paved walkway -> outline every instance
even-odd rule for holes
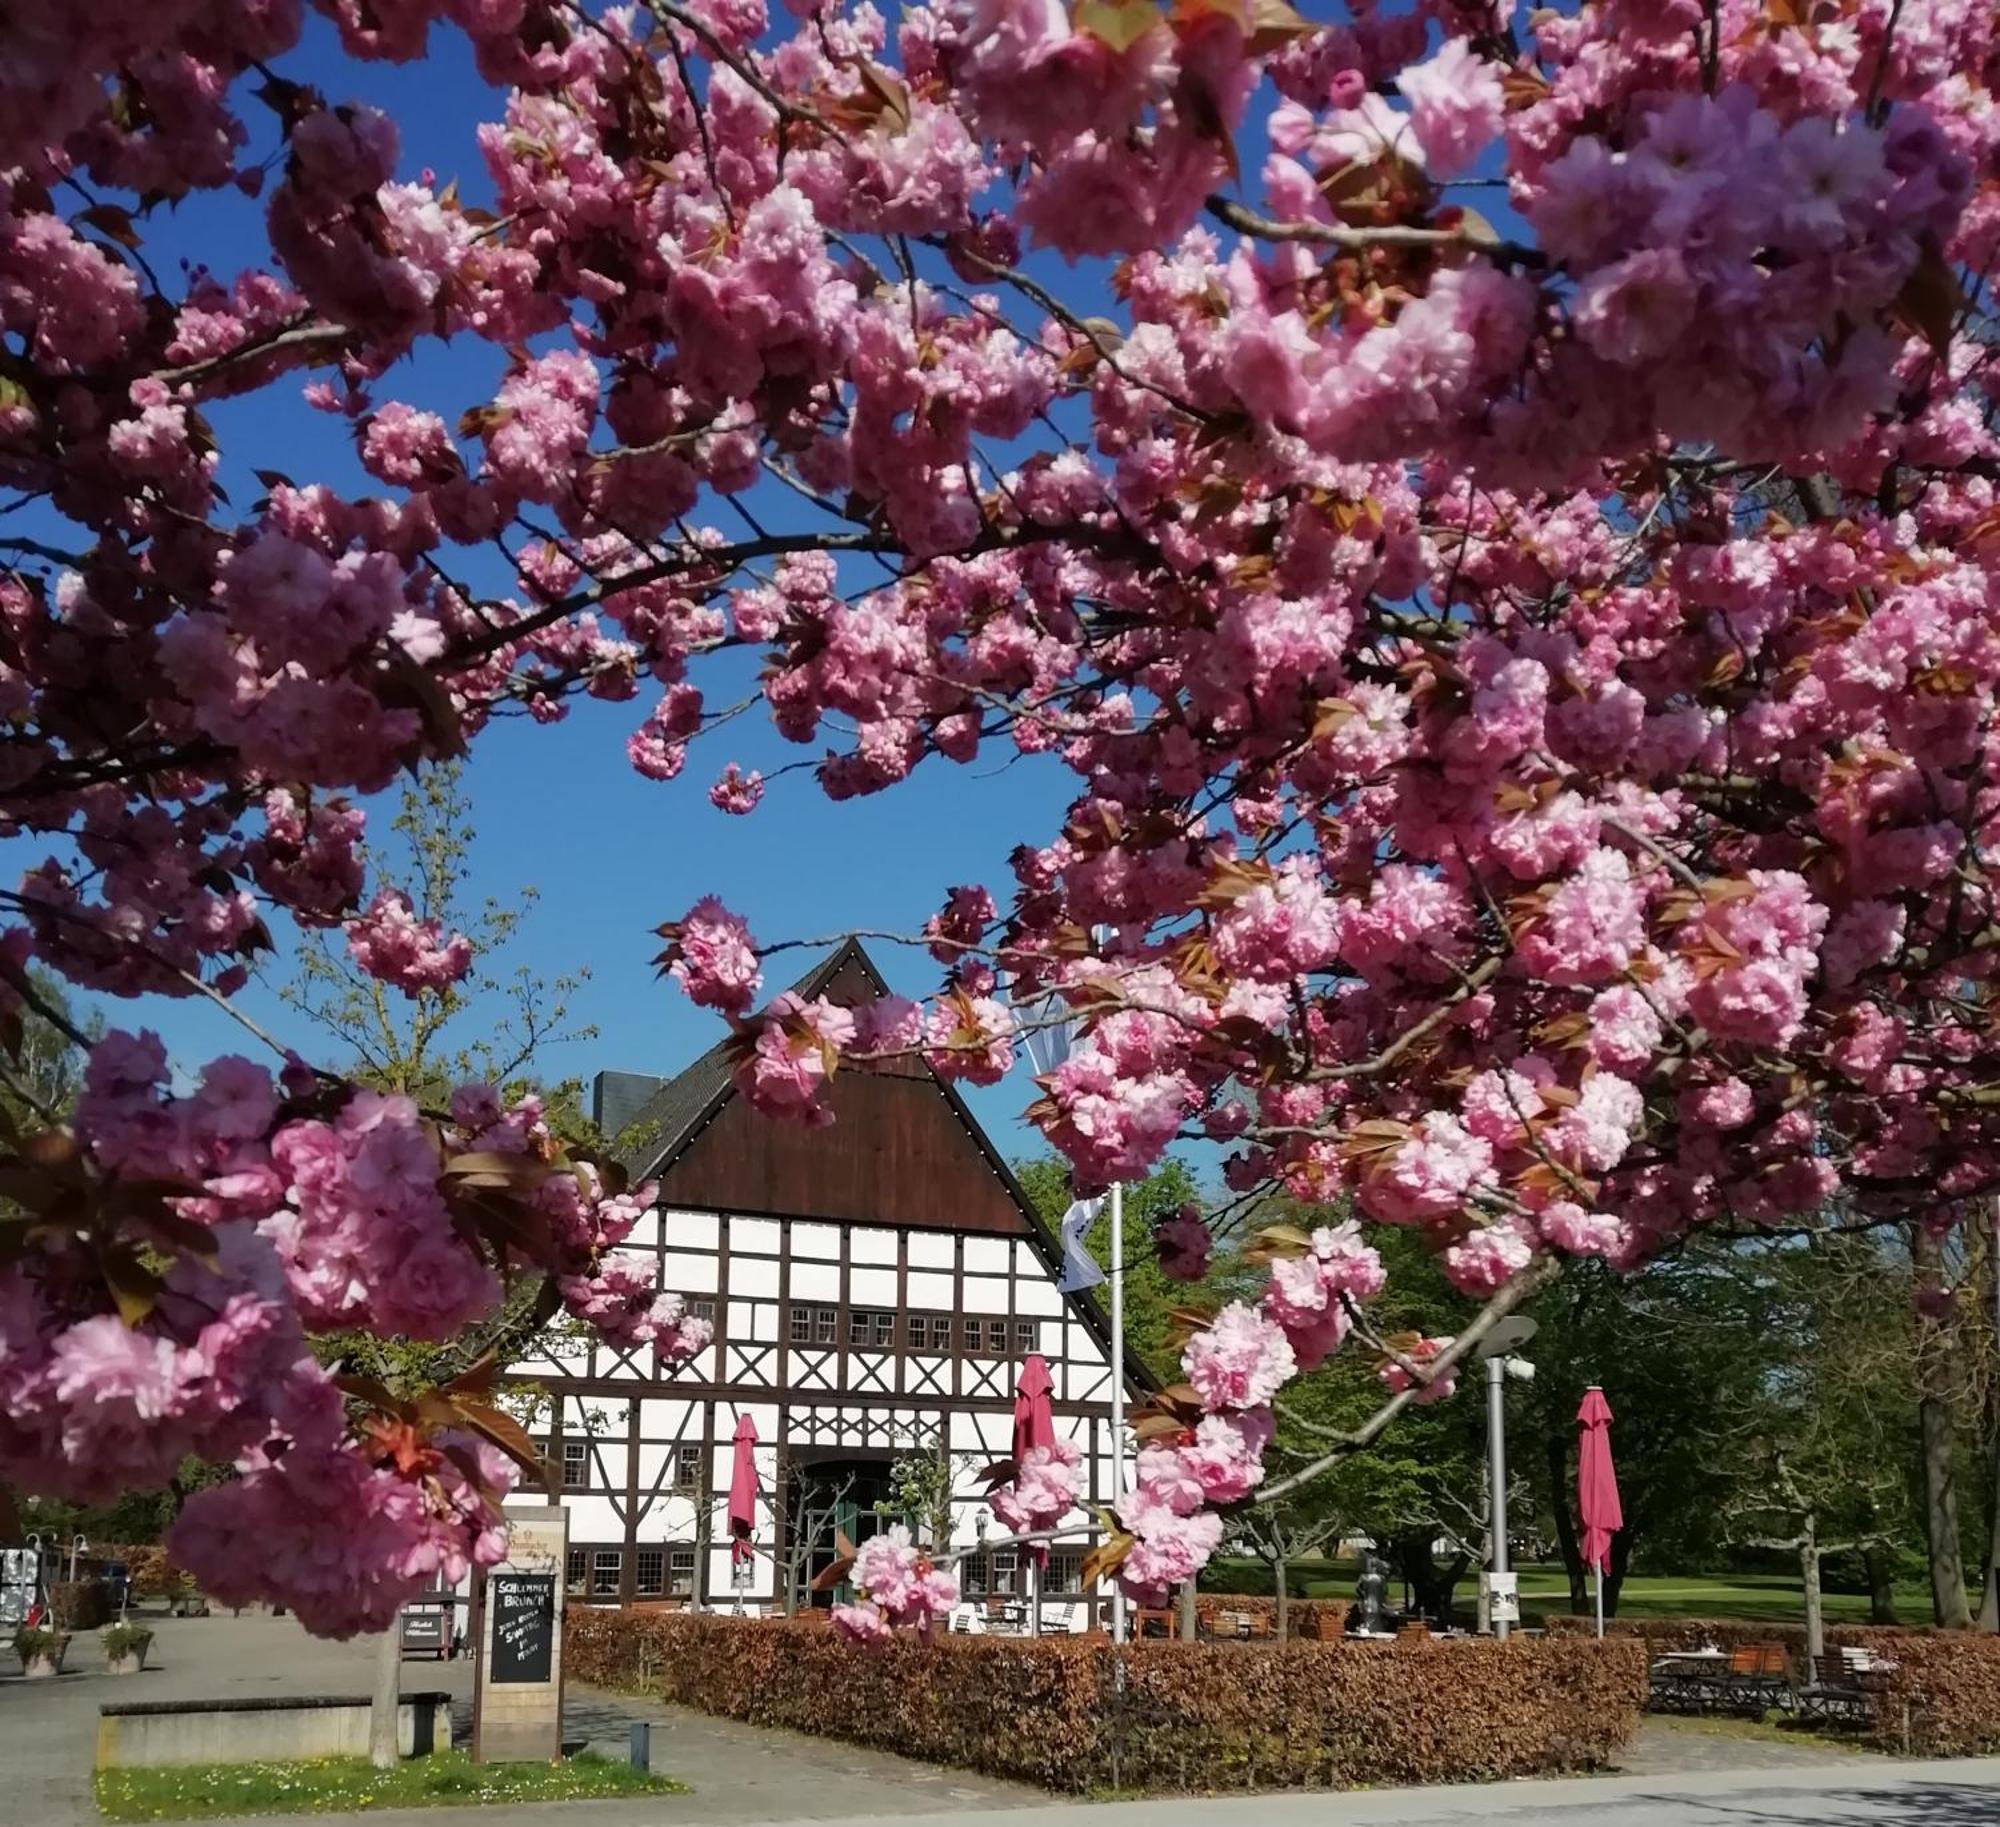
[[[149,1669],[137,1678],[110,1677],[94,1632],[72,1640],[68,1673],[53,1682],[0,1677],[0,1823],[32,1823],[34,1827],[95,1827],[98,1818],[90,1792],[98,1705],[110,1701],[368,1693],[372,1680],[373,1642],[330,1643],[310,1638],[292,1620],[251,1614],[182,1620],[148,1618],[157,1633]],[[653,1721],[652,1765],[690,1786],[692,1793],[620,1805],[634,1822],[724,1826],[1014,1808],[1048,1800],[1044,1792],[822,1739],[758,1728],[575,1686],[566,1699],[565,1739],[601,1742],[622,1755],[633,1719]],[[405,1691],[445,1690],[455,1695],[456,1735],[469,1734],[470,1664],[410,1660],[402,1665]],[[508,1811],[508,1816],[614,1827],[601,1803]],[[426,1809],[368,1815],[375,1827],[393,1827],[402,1819],[439,1827],[449,1815]]]
[[[1438,1788],[1235,1797],[1187,1797],[1104,1805],[1091,1809],[1081,1825],[1074,1810],[1036,1808],[1009,1815],[1004,1827],[1865,1827],[1995,1827],[2000,1821],[2000,1759],[1911,1762],[1849,1759],[1842,1764],[1768,1772],[1719,1771],[1671,1777],[1605,1777]],[[907,1816],[897,1827],[956,1827],[955,1816]],[[638,1822],[593,1813],[590,1827],[640,1827]],[[531,1827],[510,1817],[489,1827]]]

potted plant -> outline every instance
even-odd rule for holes
[[[137,1674],[144,1669],[153,1635],[151,1630],[141,1625],[121,1623],[107,1628],[102,1634],[109,1673],[116,1675]]]
[[[44,1626],[24,1626],[15,1633],[14,1645],[22,1664],[23,1674],[28,1678],[47,1678],[60,1674],[69,1639],[68,1633]]]

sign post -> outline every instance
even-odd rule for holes
[[[475,1631],[476,1659],[473,1726],[474,1762],[552,1762],[561,1754],[562,1630],[568,1513],[560,1506],[507,1511],[510,1533],[507,1558],[486,1573],[480,1587]]]

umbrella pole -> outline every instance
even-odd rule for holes
[[[1603,1590],[1603,1567],[1600,1561],[1594,1568],[1595,1588],[1596,1636],[1601,1639],[1604,1633]]]
[[[1034,1550],[1030,1550],[1028,1558],[1029,1602],[1029,1625],[1031,1637],[1038,1638],[1042,1635],[1042,1602],[1043,1584],[1042,1569],[1039,1565]]]

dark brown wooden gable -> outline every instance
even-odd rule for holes
[[[998,1170],[939,1083],[920,1060],[880,1070],[840,1072],[831,1087],[832,1126],[812,1129],[759,1116],[743,1098],[725,1092],[659,1176],[666,1203],[744,1213],[947,1229],[1014,1236],[1030,1234],[1030,1227]],[[815,992],[844,1007],[860,1007],[883,992],[858,948],[850,948]]]
[[[739,1212],[1012,1235],[1027,1235],[1028,1226],[996,1171],[928,1074],[918,1077],[842,1071],[835,1079],[830,1098],[836,1121],[829,1127],[814,1129],[761,1117],[741,1097],[729,1097],[661,1178],[666,1203]]]

